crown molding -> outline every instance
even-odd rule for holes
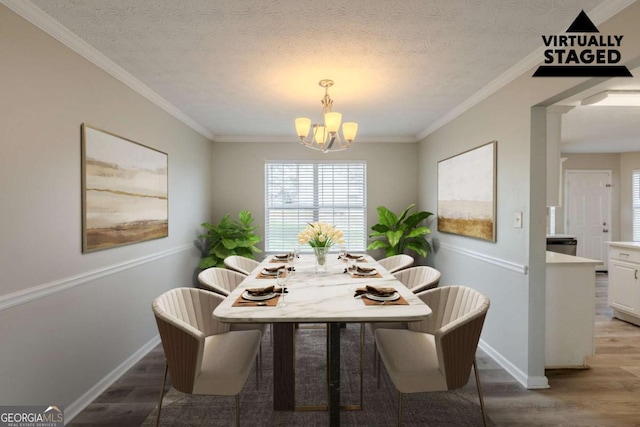
[[[209,140],[214,140],[214,135],[209,130],[188,116],[168,101],[126,71],[68,29],[36,6],[28,0],[0,0],[1,3],[63,44],[126,85],[147,99]]]
[[[228,135],[219,135],[215,137],[214,142],[227,143],[296,143],[299,141],[293,132],[291,135],[281,136],[260,136],[252,135],[248,136]],[[416,143],[419,141],[413,136],[364,136],[356,138],[353,144],[368,143]]]
[[[427,128],[421,132],[416,136],[417,140],[421,141],[433,132],[467,111],[509,83],[539,64],[543,56],[544,46],[540,47],[484,87],[443,116],[434,122]],[[588,13],[589,17],[594,24],[599,25],[622,10],[634,3],[637,0],[609,0],[600,4]]]

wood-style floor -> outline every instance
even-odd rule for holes
[[[607,274],[598,274],[596,282],[596,355],[589,360],[590,370],[551,370],[546,373],[551,388],[543,390],[527,390],[514,380],[508,373],[482,352],[478,351],[478,360],[487,413],[497,426],[640,426],[640,327],[612,318],[611,311],[607,305]],[[164,364],[163,349],[159,346],[146,356],[74,419],[69,425],[76,426],[115,425],[123,427],[138,426],[146,419],[157,403]],[[476,391],[472,380],[468,386],[470,394]]]

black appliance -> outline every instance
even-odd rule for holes
[[[572,237],[547,237],[546,250],[569,255],[576,256],[577,250],[577,240]]]

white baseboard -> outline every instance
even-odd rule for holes
[[[481,339],[479,343],[478,347],[485,352],[504,369],[511,375],[522,385],[528,389],[542,389],[549,388],[548,380],[546,376],[530,376],[521,370],[507,359],[498,351]]]
[[[78,399],[65,408],[64,413],[65,423],[68,423],[90,404],[102,393],[106,390],[118,379],[160,343],[160,337],[157,335],[149,341],[138,350],[102,379],[87,391]]]

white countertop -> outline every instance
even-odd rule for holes
[[[614,246],[627,248],[636,249],[640,249],[640,242],[607,242],[610,246]]]
[[[266,266],[270,266],[268,257],[214,310],[213,317],[225,322],[302,322],[321,323],[328,322],[355,322],[423,320],[431,314],[431,309],[394,277],[368,255],[367,263],[359,264],[373,266],[382,274],[383,278],[353,278],[343,272],[346,264],[336,259],[338,254],[329,254],[328,259],[328,273],[316,276],[315,267],[315,258],[309,255],[301,255],[295,266],[292,282],[287,285],[288,292],[285,297],[286,306],[265,307],[261,306],[232,307],[233,303],[247,287],[260,287],[277,284],[275,279],[258,279],[255,275]],[[355,289],[366,285],[383,286],[393,286],[410,305],[365,305],[360,297],[354,298]]]
[[[560,234],[548,234],[547,233],[546,238],[574,238],[578,237],[576,235]]]
[[[574,256],[550,251],[546,251],[546,264],[564,264],[569,265],[573,264],[594,265],[598,265],[602,264],[602,261],[598,260]]]

